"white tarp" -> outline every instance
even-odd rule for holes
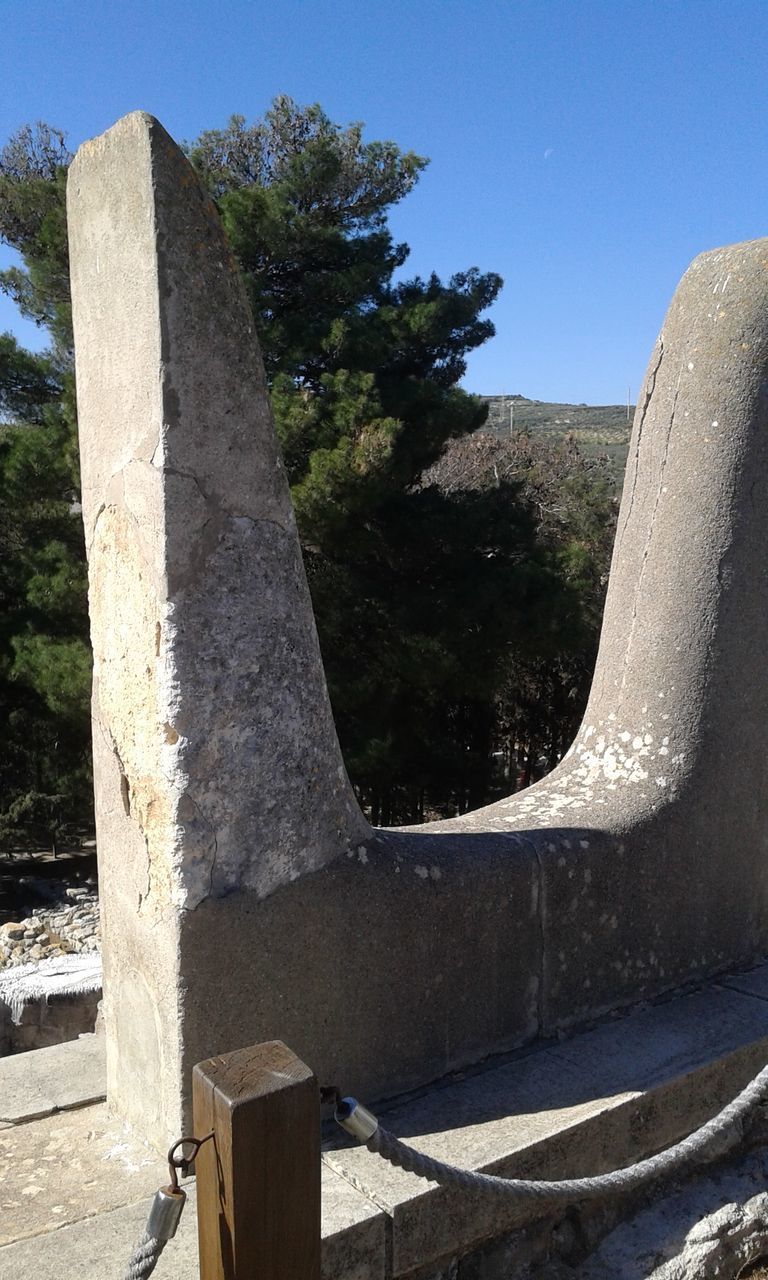
[[[70,996],[99,990],[102,983],[101,956],[97,953],[65,955],[13,967],[0,972],[0,1001],[9,1006],[13,1022],[19,1024],[24,1006],[31,1001],[56,995]]]

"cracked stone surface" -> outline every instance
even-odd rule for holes
[[[85,1217],[84,1204],[92,1215],[152,1195],[167,1178],[167,1167],[155,1151],[127,1131],[125,1124],[108,1115],[104,1104],[55,1114],[26,1125],[16,1125],[0,1133],[0,1170],[2,1221],[0,1245],[52,1231],[76,1217]]]
[[[256,901],[371,838],[344,771],[333,724],[287,483],[270,416],[262,364],[247,303],[215,211],[183,154],[154,119],[137,111],[80,149],[68,176],[68,208],[79,422],[94,669],[93,706],[98,840],[103,906],[109,1096],[121,1110],[158,1135],[179,1130],[180,1034],[178,992],[191,982],[179,971],[178,942],[183,917],[207,900],[247,889]]]

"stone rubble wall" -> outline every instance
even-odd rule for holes
[[[95,886],[85,885],[65,889],[63,901],[41,905],[24,918],[0,924],[0,969],[67,954],[90,953],[100,949],[99,902]]]

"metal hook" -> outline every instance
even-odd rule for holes
[[[183,1137],[175,1142],[168,1151],[168,1162],[170,1178],[170,1184],[175,1192],[179,1189],[178,1175],[180,1171],[183,1178],[188,1175],[190,1167],[196,1158],[201,1146],[214,1137],[212,1132],[201,1139],[190,1137]],[[193,1150],[191,1155],[185,1156],[183,1149],[186,1146],[191,1146]],[[182,1148],[181,1155],[177,1157],[176,1153],[178,1148]]]

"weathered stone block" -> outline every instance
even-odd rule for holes
[[[499,1050],[511,1048],[534,1036],[538,1026],[540,954],[536,866],[524,849],[513,849],[509,838],[489,837],[481,841],[404,837],[392,831],[364,850],[288,886],[261,902],[248,892],[205,901],[186,921],[181,940],[181,969],[196,974],[198,1000],[187,1005],[185,1028],[190,1050],[206,1038],[223,1049],[266,1039],[269,1028],[312,1065],[319,1079],[371,1098],[410,1089]]]
[[[94,668],[94,730],[98,840],[103,904],[110,1097],[162,1142],[181,1127],[180,1085],[185,1007],[197,1001],[194,976],[179,970],[179,945],[186,918],[207,899],[249,889],[258,900],[370,835],[346,779],[333,727],[287,485],[273,431],[253,323],[213,206],[178,148],[152,118],[136,112],[79,151],[69,174],[68,199],[79,421]]]

